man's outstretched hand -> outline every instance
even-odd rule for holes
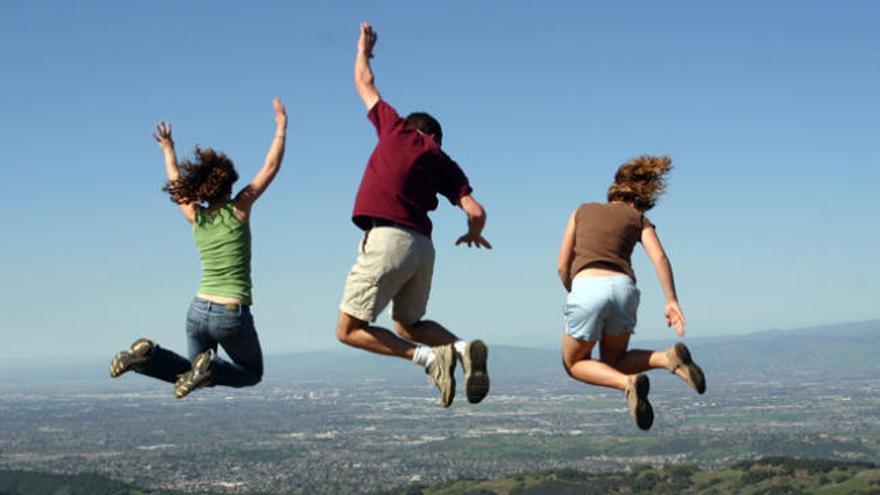
[[[377,40],[377,35],[370,24],[364,20],[360,26],[361,31],[358,43],[358,50],[368,59],[373,57],[373,49]]]
[[[455,245],[465,244],[469,247],[475,247],[479,248],[483,247],[487,249],[492,249],[491,245],[482,235],[469,233],[462,236],[456,241]]]

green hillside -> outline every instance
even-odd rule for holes
[[[76,475],[61,475],[20,471],[0,471],[0,494],[7,495],[125,495],[136,493],[130,485],[105,478],[100,476],[88,474]]]
[[[161,490],[146,490],[133,485],[93,474],[83,474],[69,475],[22,471],[6,471],[0,470],[0,495],[180,495],[181,492]]]
[[[769,458],[764,460],[744,462],[719,471],[703,471],[694,466],[683,465],[660,468],[643,467],[627,472],[591,474],[574,470],[562,470],[524,473],[510,478],[491,480],[461,480],[431,487],[413,486],[387,492],[394,495],[525,495],[655,494],[753,495],[764,494],[820,494],[824,495],[865,494],[880,495],[880,468],[876,464],[782,458]]]

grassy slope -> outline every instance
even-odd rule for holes
[[[390,492],[394,494],[425,495],[480,494],[516,495],[615,494],[649,493],[656,494],[714,494],[718,495],[735,494],[749,495],[766,494],[880,494],[880,466],[866,463],[852,463],[818,460],[799,460],[787,458],[769,458],[764,460],[743,463],[718,471],[702,471],[693,466],[674,466],[657,469],[647,467],[635,469],[631,472],[591,474],[570,470],[524,473],[514,477],[496,480],[468,481],[457,481],[433,487],[409,487]]]

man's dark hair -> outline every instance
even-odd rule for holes
[[[443,135],[440,123],[433,117],[427,113],[423,112],[413,112],[407,116],[405,120],[407,124],[411,125],[420,131],[426,134],[432,135],[438,146],[442,146],[442,139]]]

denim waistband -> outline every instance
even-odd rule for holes
[[[212,311],[241,312],[249,309],[250,305],[241,303],[220,303],[197,297],[195,297],[190,305],[194,308],[208,312]]]

